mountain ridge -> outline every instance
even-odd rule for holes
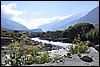
[[[64,25],[58,28],[60,30],[62,30],[68,28],[68,27],[76,24],[82,22],[86,22],[94,24],[97,24],[99,21],[99,6],[97,7],[92,10],[87,14],[79,19],[73,20],[71,23],[70,21],[68,25]]]
[[[40,29],[29,29],[23,25],[19,23],[12,20],[8,19],[4,17],[1,17],[1,29],[4,30],[15,30],[22,31],[35,32],[42,32],[42,30]]]
[[[79,17],[76,13],[76,17],[75,15],[72,15],[72,16],[68,18],[57,22],[51,23],[37,27],[43,29],[43,31],[51,31],[62,30],[66,29],[70,26],[74,25],[81,22],[88,22],[93,24],[99,22],[99,7],[100,6],[96,7],[87,13],[86,14],[84,11],[83,16],[81,12]],[[85,13],[85,14],[84,15],[84,13]],[[72,17],[73,17],[73,18],[72,19]]]

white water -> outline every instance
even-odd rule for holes
[[[46,40],[42,40],[38,38],[31,38],[32,40],[44,43],[49,43],[54,45],[61,46],[65,48],[66,48],[66,49],[63,49],[64,48],[57,50],[52,50],[48,52],[50,52],[50,56],[53,57],[54,57],[59,54],[60,55],[62,56],[67,54],[68,53],[67,49],[66,51],[67,48],[66,47],[73,44],[69,43],[56,42]],[[9,54],[5,56],[7,56],[7,59],[10,59],[10,55]],[[3,57],[2,59],[3,63],[5,59]],[[10,65],[8,64],[7,64],[8,66]]]
[[[44,43],[49,43],[54,45],[63,46],[61,47],[66,47],[73,44],[69,43],[56,42],[46,40],[42,40],[38,38],[31,38],[32,40]]]
[[[51,51],[49,51],[50,52],[50,56],[54,56],[58,54],[60,55],[66,55],[68,52],[67,50],[69,49],[67,48],[69,45],[72,45],[71,43],[53,42],[54,41],[42,40],[38,38],[30,38],[35,41],[42,42],[42,43],[50,43],[50,44],[57,45],[57,46],[61,46],[63,47],[66,48],[66,49],[64,49],[63,48],[58,50],[51,50]],[[67,49],[67,50],[66,49]]]

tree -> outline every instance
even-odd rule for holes
[[[99,44],[99,28],[95,28],[91,29],[86,35],[86,38],[90,41],[92,42],[92,44],[96,45],[94,44]]]
[[[81,39],[84,40],[87,38],[85,37],[86,33],[87,33],[93,28],[94,28],[93,24],[87,23],[78,23],[73,26],[70,26],[69,28],[64,31],[63,30],[63,35],[62,36],[67,38],[68,37],[72,39],[74,39],[74,37],[77,37],[77,34],[80,34]]]

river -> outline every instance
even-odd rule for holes
[[[62,46],[63,47],[62,49],[58,49],[58,50],[51,50],[51,51],[49,51],[50,52],[50,56],[56,56],[56,55],[60,55],[63,56],[63,55],[66,55],[69,52],[67,51],[68,49],[67,48],[69,45],[73,45],[71,43],[53,42],[54,41],[42,40],[36,37],[36,38],[31,38],[31,40],[38,41],[38,42],[42,42],[42,43],[49,43],[53,45]],[[8,54],[6,55],[8,59],[10,58],[10,55]],[[2,58],[2,61],[4,62],[4,58]],[[66,49],[63,49],[63,48],[66,48]],[[66,49],[67,49],[67,50]],[[9,66],[9,65],[8,66]]]
[[[37,38],[31,38],[32,40],[44,43],[48,43],[59,46],[66,47],[70,45],[72,45],[72,43],[68,43],[56,42],[46,40],[42,40],[36,37]]]
[[[59,50],[52,50],[48,52],[51,52],[50,55],[60,54],[60,55],[66,55],[69,52],[67,51],[68,50],[67,48],[69,45],[72,45],[72,43],[53,42],[54,41],[42,40],[36,37],[36,38],[30,38],[35,41],[42,42],[42,43],[49,43],[53,45],[61,46],[63,47],[62,49],[59,49]],[[63,48],[66,48],[66,49],[63,49]],[[67,50],[66,50],[67,49]]]

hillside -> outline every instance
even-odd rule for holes
[[[16,30],[28,30],[25,26],[16,22],[3,17],[1,17],[1,26],[3,29]]]
[[[57,29],[63,30],[69,27],[70,26],[74,25],[81,22],[86,22],[94,24],[97,24],[99,21],[99,6],[97,7],[92,10],[86,15],[83,17],[79,19],[77,19],[73,21],[69,22],[69,23],[60,27],[56,28]]]
[[[70,26],[74,25],[81,22],[86,22],[94,24],[98,23],[99,19],[99,6],[95,8],[89,12],[88,13],[86,12],[77,13],[77,14],[70,16],[70,17],[63,20],[53,22],[43,25],[42,25],[37,28],[40,28],[44,31],[53,31],[60,30],[64,30]]]
[[[82,12],[78,13],[67,18],[62,20],[58,20],[50,23],[39,26],[38,28],[40,28],[44,31],[49,31],[47,30],[53,31],[57,30],[59,27],[65,25],[69,23],[67,22],[70,22],[74,20],[78,19],[86,15],[88,13],[86,12]]]

